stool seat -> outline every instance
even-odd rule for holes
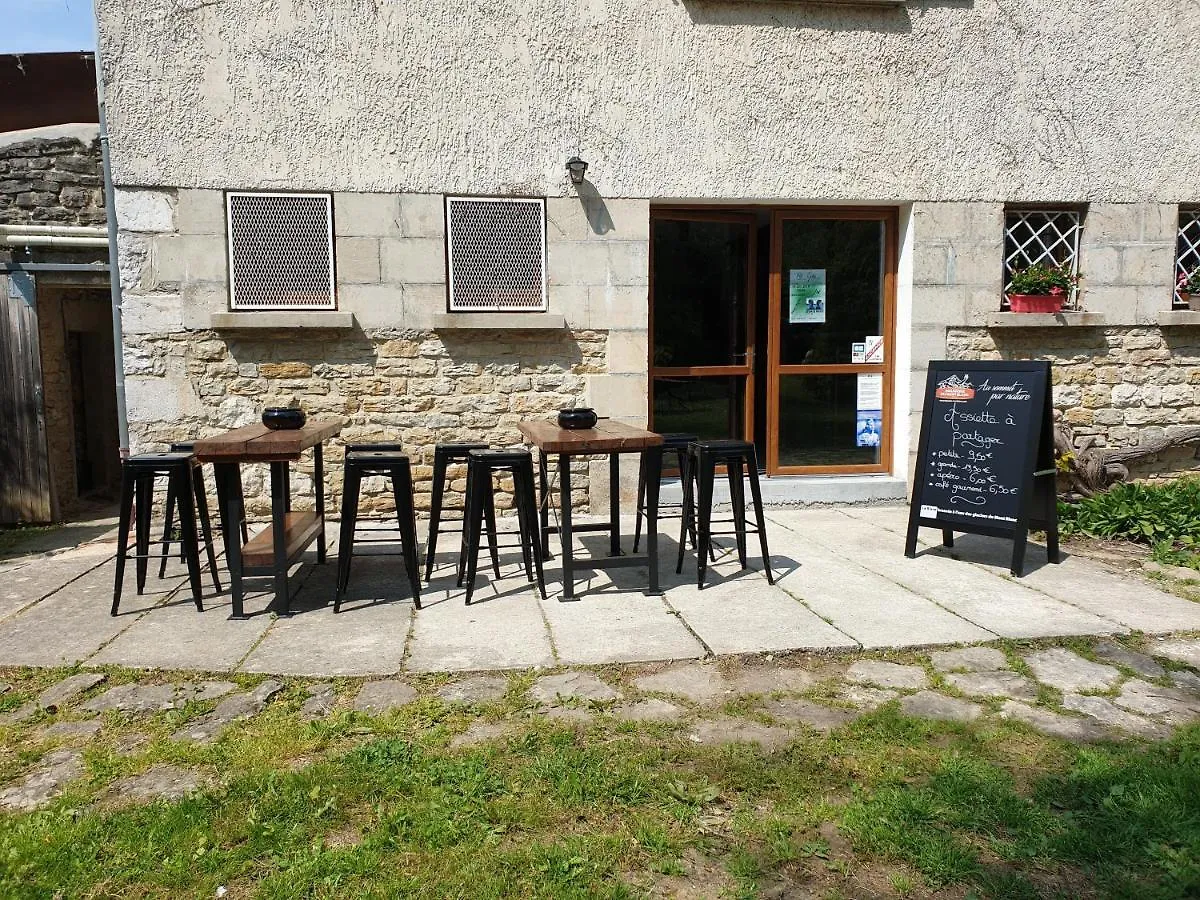
[[[695,434],[679,433],[668,433],[662,435],[664,451],[670,449],[686,448],[688,444],[698,441],[699,437]]]
[[[681,477],[686,478],[687,467],[686,463],[687,449],[690,444],[699,440],[698,435],[687,433],[663,433],[663,456],[674,452]],[[643,519],[646,514],[646,474],[645,457],[641,454],[639,464],[638,482],[633,550],[636,554],[639,548]],[[681,517],[682,513],[682,504],[666,504],[659,502],[658,519]],[[693,544],[696,547],[696,535],[694,529],[687,529]]]
[[[432,490],[430,508],[429,533],[426,548],[425,581],[431,580],[435,558],[438,535],[448,530],[442,528],[443,506],[448,467],[452,463],[467,463],[471,451],[488,449],[488,444],[479,442],[450,442],[435,445],[432,478]],[[488,517],[488,529],[491,542],[495,542],[495,531],[494,514]],[[462,530],[466,511],[465,497],[462,509],[463,519],[449,519]]]
[[[712,532],[713,490],[717,465],[722,464],[726,466],[733,516],[731,522],[736,539],[738,556],[742,569],[747,569],[747,533],[758,533],[765,573],[769,583],[774,584],[769,555],[758,474],[756,450],[752,442],[735,439],[694,440],[687,445],[684,479],[684,498],[676,572],[681,573],[686,545],[685,536],[689,525],[695,526],[697,538],[697,587],[703,589],[712,534],[729,532]],[[753,530],[747,527],[743,470],[750,483],[755,519]]]
[[[496,577],[500,578],[497,534],[494,525],[495,520],[493,474],[510,472],[513,480],[513,501],[517,512],[520,548],[527,578],[533,583],[536,567],[536,581],[542,597],[546,596],[540,533],[535,492],[532,453],[523,449],[472,449],[468,455],[467,492],[467,507],[461,543],[458,570],[460,587],[466,581],[465,604],[470,605],[473,594],[481,535],[484,519],[488,521],[490,555]]]
[[[375,554],[380,555],[402,555],[416,608],[421,610],[419,566],[416,538],[415,508],[410,464],[407,456],[393,449],[369,449],[348,451],[344,460],[342,505],[338,554],[338,568],[333,613],[339,613],[348,585],[355,542],[384,542],[386,538],[365,539],[357,537],[356,530],[361,481],[363,477],[379,476],[390,477],[401,545],[400,554]],[[376,528],[370,530],[379,531],[392,529]]]
[[[162,555],[159,575],[164,578],[169,545],[177,541],[181,546],[183,559],[187,567],[194,602],[198,611],[203,611],[199,549],[201,538],[205,546],[210,570],[216,591],[220,591],[206,499],[198,465],[192,453],[178,450],[141,453],[121,461],[121,493],[119,517],[119,538],[111,615],[118,615],[126,561],[130,556],[129,536],[131,525],[135,526],[134,554],[138,595],[144,592],[149,558],[151,520],[155,480],[161,476],[167,479],[164,532],[161,539]],[[179,539],[174,538],[173,518],[177,506],[179,514]]]
[[[398,442],[367,442],[365,443],[349,443],[345,445],[345,450],[347,454],[354,452],[369,452],[378,451],[403,452],[402,444]]]

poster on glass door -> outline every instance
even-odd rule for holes
[[[858,374],[857,379],[856,424],[856,447],[879,447],[881,443],[882,421],[882,403],[883,379],[881,374]]]
[[[801,324],[822,323],[826,322],[826,269],[790,269],[789,274],[789,324]]]

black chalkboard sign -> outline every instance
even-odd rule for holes
[[[941,528],[945,546],[953,546],[954,531],[1009,538],[1014,541],[1011,572],[1021,576],[1028,532],[1033,528],[1046,530],[1049,560],[1058,563],[1058,534],[1049,361],[992,362],[936,361],[929,365],[905,555],[915,557],[919,527]]]

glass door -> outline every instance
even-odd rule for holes
[[[767,382],[767,470],[769,474],[823,474],[882,473],[890,471],[892,435],[892,383],[897,217],[896,210],[814,208],[801,210],[777,210],[772,213]]]
[[[655,210],[651,214],[651,240],[650,327],[651,336],[650,391],[651,429],[661,433],[693,433],[704,439],[737,438],[750,439],[753,432],[753,313],[756,219],[753,214],[697,210]]]

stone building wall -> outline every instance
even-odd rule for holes
[[[214,329],[212,316],[229,312],[223,192],[203,190],[160,191],[118,188],[116,195],[123,297],[124,365],[132,452],[161,448],[170,441],[195,438],[257,421],[263,408],[298,401],[311,415],[340,418],[346,428],[328,447],[327,499],[340,497],[342,445],[351,441],[400,440],[414,463],[419,508],[428,508],[433,444],[474,439],[500,446],[519,444],[518,420],[550,417],[561,407],[591,405],[602,415],[644,426],[647,388],[648,202],[552,199],[547,202],[547,265],[549,312],[538,315],[566,325],[542,329],[439,329],[436,318],[446,312],[444,201],[440,195],[338,194],[333,195],[338,312],[354,314],[352,328],[257,329],[255,311],[239,313],[237,327]],[[607,495],[606,463],[578,461],[579,473],[593,478],[578,478],[578,504],[603,503]],[[246,468],[247,502],[256,514],[270,510],[264,469]],[[363,509],[391,510],[380,482]],[[623,490],[632,490],[637,475],[624,466]],[[311,496],[311,484],[300,478],[294,488]]]
[[[1091,436],[1094,446],[1120,448],[1137,446],[1142,442],[1200,424],[1200,328],[1114,327],[1069,329],[971,328],[949,329],[947,336],[947,358],[968,360],[1047,359],[1053,364],[1053,403],[1073,429],[1078,442]],[[1130,466],[1133,478],[1200,469],[1194,447],[1178,447]]]
[[[0,135],[0,224],[103,225],[106,221],[101,174],[101,155],[98,137],[86,135],[87,126],[66,126]],[[25,137],[31,134],[57,132],[70,129],[81,133],[48,137]],[[89,131],[96,133],[95,125]]]

